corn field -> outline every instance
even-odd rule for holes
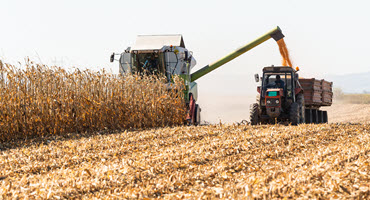
[[[183,97],[181,80],[176,79],[172,90],[168,90],[164,77],[144,76],[115,76],[104,71],[94,72],[89,70],[81,71],[77,69],[71,72],[61,68],[37,64],[28,60],[22,68],[0,62],[0,140],[4,141],[16,138],[23,138],[38,135],[55,134],[112,129],[143,128],[183,124],[185,115],[185,105]]]

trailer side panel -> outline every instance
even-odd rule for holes
[[[303,87],[304,93],[305,105],[308,107],[313,107],[330,106],[332,103],[333,92],[332,91],[332,82],[329,82],[324,80],[320,80],[313,78],[300,78],[299,81],[302,87]]]

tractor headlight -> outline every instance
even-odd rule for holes
[[[269,100],[265,101],[268,103],[266,104],[271,104],[271,101]]]
[[[280,103],[279,100],[274,101],[277,103],[275,104],[279,104]]]

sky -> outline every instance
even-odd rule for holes
[[[0,41],[0,59],[15,64],[27,57],[37,62],[50,65],[56,65],[68,68],[73,67],[96,69],[104,68],[114,73],[118,73],[118,63],[109,63],[109,57],[112,52],[120,53],[135,42],[136,34],[182,34],[187,48],[192,51],[197,63],[196,70],[214,61],[265,33],[278,25],[282,30],[294,64],[302,69],[299,76],[323,78],[329,75],[339,75],[366,72],[370,71],[369,57],[370,47],[370,1],[316,0],[305,1],[291,0],[238,0],[197,0],[177,1],[169,0],[157,1],[141,0],[107,0],[103,1],[91,0],[0,0],[0,24],[1,28]],[[245,95],[255,92],[254,73],[261,73],[262,67],[281,64],[281,59],[276,42],[271,39],[206,76],[198,80],[200,94]]]

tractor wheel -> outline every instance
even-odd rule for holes
[[[194,124],[195,126],[200,125],[201,119],[201,110],[199,104],[196,104],[195,107],[195,111],[194,116],[195,114],[194,119]]]
[[[259,104],[257,103],[253,103],[255,104],[252,104],[250,111],[250,119],[251,125],[256,125],[260,122],[259,119]]]
[[[260,95],[257,95],[256,98],[256,102],[259,103],[260,103]]]
[[[301,123],[305,123],[305,116],[306,118],[305,111],[305,106],[304,95],[302,94],[298,94],[297,97],[297,102],[299,106],[300,124]]]
[[[294,125],[298,125],[300,122],[300,111],[299,111],[300,109],[299,104],[296,102],[291,104],[289,116],[291,124]]]

